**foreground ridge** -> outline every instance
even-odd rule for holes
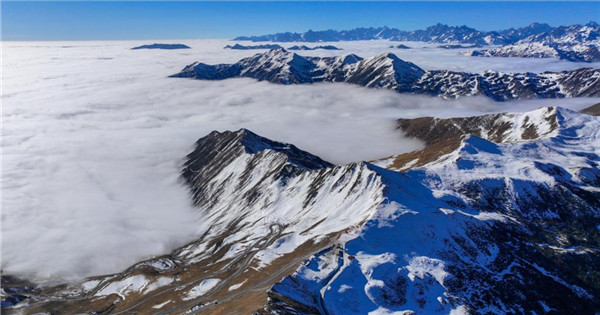
[[[452,311],[484,313],[543,313],[552,310],[561,313],[593,313],[600,310],[600,131],[600,118],[551,106],[526,113],[506,113],[449,119],[425,118],[398,120],[398,130],[426,141],[427,148],[413,153],[413,160],[395,163],[402,155],[379,161],[334,165],[292,145],[270,140],[247,130],[213,132],[199,139],[182,166],[182,177],[200,214],[210,227],[199,238],[167,255],[139,262],[121,273],[90,278],[82,283],[43,287],[3,274],[3,313],[30,313],[40,312],[75,313],[89,312],[121,314],[130,312],[168,314],[203,312],[219,313],[342,314],[386,313],[407,311],[430,314],[446,314]],[[442,154],[430,155],[434,146],[449,147]]]

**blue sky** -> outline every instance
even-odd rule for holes
[[[555,26],[563,24],[582,24],[592,20],[600,22],[600,2],[595,1],[581,2],[538,1],[530,2],[477,2],[473,1],[459,2],[442,1],[408,2],[346,2],[342,1],[322,2],[277,2],[273,1],[257,2],[215,2],[105,1],[85,2],[67,1],[57,2],[35,1],[1,1],[2,40],[98,40],[155,39],[230,38],[241,35],[258,35],[277,32],[290,31],[302,32],[307,30],[340,29],[385,25],[406,30],[423,28],[439,22],[451,25],[466,25],[483,30],[496,30],[527,25],[532,22],[544,22]]]

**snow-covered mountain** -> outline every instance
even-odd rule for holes
[[[457,43],[477,45],[503,45],[498,48],[469,50],[463,53],[472,56],[482,56],[548,58],[558,58],[575,62],[595,62],[600,61],[600,26],[595,22],[590,22],[584,25],[574,25],[553,27],[544,23],[533,23],[525,27],[496,31],[481,31],[465,26],[449,26],[440,23],[422,30],[404,31],[394,28],[383,27],[375,28],[362,28],[340,31],[331,30],[321,31],[310,31],[303,33],[281,33],[258,36],[243,36],[235,38],[235,40],[248,40],[256,42],[270,41],[277,42],[322,42],[385,39],[396,41],[416,41],[451,44],[448,48],[461,48]]]
[[[398,131],[425,141],[426,149],[374,161],[335,166],[295,146],[266,139],[247,130],[213,132],[198,140],[182,167],[182,178],[189,185],[192,199],[211,228],[196,240],[167,255],[143,261],[118,274],[91,278],[82,283],[43,287],[3,275],[3,313],[150,313],[167,314],[205,311],[216,313],[338,314],[409,312],[432,314],[453,312],[474,313],[593,313],[600,310],[600,118],[558,108],[542,108],[528,113],[509,113],[450,119],[423,118],[398,120]]]
[[[244,50],[265,49],[273,49],[284,48],[281,46],[276,44],[272,44],[252,45],[245,45],[237,44],[237,43],[233,45],[227,45],[223,48],[225,49]]]
[[[527,30],[531,27],[527,27],[516,30],[506,30],[510,33],[510,37],[507,37],[500,32],[485,32],[476,30],[466,26],[450,26],[439,23],[425,29],[410,31],[405,31],[394,28],[384,27],[372,28],[358,28],[350,30],[334,31],[336,30],[314,31],[310,30],[304,33],[293,33],[289,32],[258,36],[241,36],[234,39],[237,40],[248,40],[258,42],[264,41],[283,42],[322,42],[382,39],[396,40],[401,41],[420,41],[442,43],[453,43],[457,42],[475,44],[505,44],[512,39],[515,41],[525,37],[518,36],[524,34],[532,35]]]
[[[398,92],[431,95],[446,98],[455,98],[463,96],[483,95],[498,101],[503,101],[515,99],[554,98],[600,95],[600,69],[584,68],[571,71],[555,72],[547,72],[539,74],[527,73],[505,73],[489,71],[479,74],[441,70],[425,71],[413,63],[402,60],[392,53],[388,53],[366,59],[351,54],[337,57],[306,57],[281,49],[277,49],[245,58],[233,64],[208,65],[198,62],[188,65],[179,73],[172,76],[208,80],[219,80],[236,77],[248,77],[280,84],[293,84],[323,82],[344,82],[372,88],[381,88],[394,90]]]
[[[296,310],[300,313],[351,314],[406,312],[421,314],[447,314],[452,312],[484,314],[519,313],[594,313],[600,309],[597,280],[600,260],[600,201],[598,157],[600,120],[558,108],[544,108],[529,113],[495,115],[447,120],[439,119],[402,120],[398,127],[435,145],[438,138],[457,140],[455,148],[425,164],[400,173],[369,165],[382,178],[384,200],[376,214],[365,223],[355,239],[340,241],[340,247],[316,254],[293,274],[273,286],[265,312]],[[380,165],[395,169],[386,160]],[[417,153],[426,159],[429,151]]]
[[[566,40],[576,40],[586,36],[586,30],[579,25],[552,27],[544,23],[533,23],[528,26],[497,31],[481,31],[465,26],[450,26],[438,23],[425,29],[409,31],[405,31],[394,28],[384,27],[372,28],[358,28],[350,30],[336,31],[337,30],[314,31],[310,30],[304,33],[293,33],[289,32],[257,36],[243,36],[235,38],[235,40],[248,40],[258,42],[264,41],[283,42],[322,42],[385,39],[401,41],[419,41],[439,43],[458,43],[484,45],[501,45],[512,44],[527,38],[537,41],[545,40],[549,38],[562,38]],[[596,36],[597,28],[597,23],[591,22],[583,26],[594,29],[589,35]]]
[[[533,34],[518,41],[513,44],[507,45],[492,49],[466,51],[465,54],[474,56],[503,57],[522,57],[545,58],[558,58],[570,61],[579,62],[595,62],[600,61],[600,27],[596,22],[591,22],[584,25],[561,26],[538,34]]]
[[[283,47],[277,44],[270,44],[248,45],[242,45],[238,43],[232,45],[226,45],[223,49],[245,50],[268,49],[266,50],[277,49],[283,49]],[[341,50],[341,49],[331,45],[322,45],[310,47],[303,45],[295,45],[288,48],[288,50]]]
[[[305,45],[296,45],[288,48],[288,50],[343,50],[333,45],[320,45],[312,47],[309,47]]]
[[[498,57],[512,57],[535,58],[557,58],[574,62],[596,62],[600,61],[600,53],[599,46],[595,44],[576,44],[572,45],[568,44],[564,45],[537,43],[521,43],[503,46],[492,49],[480,50],[468,50],[462,53],[469,56]]]
[[[560,26],[551,30],[536,34],[533,34],[518,41],[517,43],[530,43],[537,42],[547,44],[567,44],[571,45],[576,43],[583,44],[600,44],[600,25],[595,22],[589,22],[588,24],[582,25]]]

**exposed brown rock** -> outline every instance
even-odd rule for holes
[[[504,113],[479,116],[451,118],[445,119],[426,117],[411,119],[397,119],[397,128],[403,131],[408,137],[420,139],[425,142],[427,148],[407,153],[397,155],[389,167],[395,169],[407,169],[422,166],[436,160],[442,156],[456,150],[466,135],[473,135],[496,143],[500,143],[508,141],[507,131],[515,127],[516,122],[512,121],[510,115]],[[538,139],[546,134],[539,134],[535,124],[529,121],[529,117],[525,117],[520,127],[523,131],[520,135],[522,140]],[[557,117],[554,108],[548,107],[546,119],[550,126],[550,132],[558,127]]]
[[[600,103],[598,103],[596,104],[581,110],[580,113],[582,113],[595,116],[600,116]]]

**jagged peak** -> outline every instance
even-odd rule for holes
[[[210,150],[221,152],[224,150],[237,150],[241,147],[246,154],[256,154],[263,151],[268,150],[285,155],[289,163],[301,168],[308,169],[316,169],[328,167],[332,167],[332,164],[318,157],[300,149],[291,144],[274,141],[259,135],[247,129],[243,128],[236,131],[214,131],[197,141],[197,146],[210,147]]]
[[[373,59],[373,60],[386,59],[390,59],[395,61],[397,60],[404,61],[401,59],[393,53],[389,52],[374,56]]]
[[[353,64],[362,60],[363,60],[363,58],[355,54],[345,54],[347,55],[342,55],[338,57],[337,56],[337,61],[343,64]]]
[[[256,54],[255,56],[275,57],[283,56],[288,57],[288,56],[297,55],[293,52],[291,52],[287,50],[284,48],[274,48],[265,52]]]
[[[423,73],[426,72],[415,64],[411,62],[403,60],[393,53],[389,52],[388,52],[373,57],[369,59],[363,59],[367,62],[371,62],[390,61],[392,65],[406,65],[411,67]]]

